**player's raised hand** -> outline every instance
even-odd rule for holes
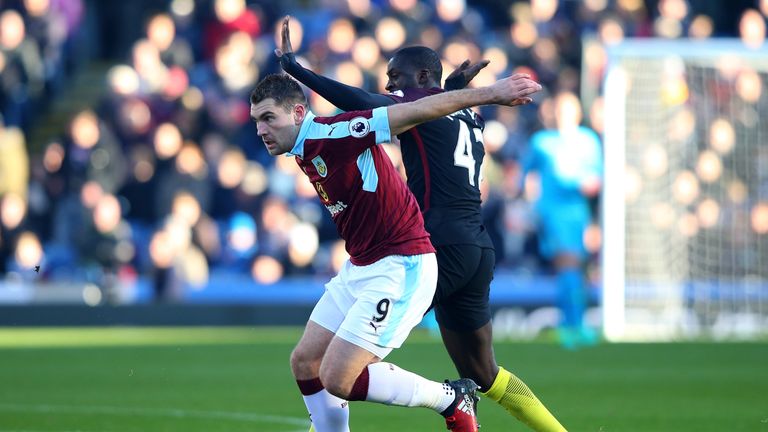
[[[274,51],[277,57],[282,57],[285,52],[289,54],[293,52],[290,39],[290,32],[289,28],[290,16],[286,15],[283,20],[282,24],[281,35],[281,48],[278,48]]]
[[[496,98],[496,103],[501,105],[514,106],[527,104],[533,102],[532,95],[540,91],[543,87],[538,83],[531,79],[529,75],[519,73],[500,80],[490,86]]]
[[[477,63],[473,64],[467,59],[460,65],[446,78],[446,82],[451,81],[461,83],[457,88],[463,88],[484,68],[490,63],[490,60],[483,60]]]

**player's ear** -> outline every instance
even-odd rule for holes
[[[293,113],[294,121],[295,125],[298,125],[302,123],[306,115],[307,109],[305,105],[301,104],[295,104],[293,109]]]
[[[430,74],[428,70],[424,69],[423,69],[418,72],[417,77],[417,81],[420,86],[426,86],[428,83],[430,79]]]

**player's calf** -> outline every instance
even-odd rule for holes
[[[429,408],[444,416],[450,430],[461,432],[478,432],[475,410],[477,385],[469,379],[464,379],[452,382],[440,383],[429,380],[408,371],[402,369],[391,363],[380,362],[372,364],[365,368],[354,384],[348,400],[362,400],[390,405]]]

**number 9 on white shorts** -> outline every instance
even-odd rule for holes
[[[343,339],[365,349],[383,359],[395,348],[399,348],[415,326],[419,324],[432,301],[435,292],[437,279],[437,265],[434,253],[410,256],[392,255],[365,266],[356,266],[347,260],[339,273],[326,284],[326,291],[316,305],[309,319],[334,333]]]

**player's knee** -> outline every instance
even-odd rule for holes
[[[323,362],[320,367],[319,376],[327,391],[333,395],[345,399],[347,399],[350,393],[353,383],[348,382],[345,376],[346,374],[339,365],[332,365],[327,362]]]
[[[303,350],[300,346],[293,350],[290,356],[290,363],[293,374],[298,377],[299,376],[303,377],[310,376],[318,376],[319,372],[319,367],[321,360],[316,358],[307,351]]]
[[[333,380],[329,375],[325,375],[321,372],[320,378],[324,385],[327,391],[333,395],[346,400],[349,396],[350,390],[343,382],[338,382]]]

